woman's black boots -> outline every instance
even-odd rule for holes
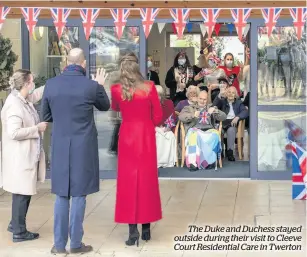
[[[147,241],[149,241],[151,238],[150,227],[150,223],[145,223],[147,224],[142,224],[142,240]]]
[[[138,248],[139,244],[139,239],[140,235],[137,227],[137,224],[129,224],[129,237],[127,241],[125,242],[127,246],[131,246],[136,244]]]

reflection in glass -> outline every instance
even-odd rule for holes
[[[258,112],[258,171],[282,171],[291,170],[292,166],[291,163],[291,155],[290,142],[293,141],[297,143],[303,148],[306,149],[306,113],[302,112]]]
[[[66,27],[64,31],[60,40],[59,39],[55,27],[36,27],[34,33],[33,37],[30,37],[30,68],[33,73],[37,76],[36,80],[38,85],[37,86],[43,85],[46,79],[59,75],[62,72],[66,65],[66,57],[68,53],[72,48],[79,47],[79,39],[78,27]]]
[[[139,27],[126,27],[122,37],[119,41],[115,31],[115,27],[95,27],[91,33],[90,42],[90,60],[89,64],[90,74],[95,74],[97,68],[102,67],[106,69],[109,74],[104,87],[110,98],[110,86],[114,83],[118,81],[118,63],[120,58],[127,53],[132,52],[139,56]],[[117,156],[110,151],[109,150],[113,132],[118,124],[118,119],[113,117],[114,113],[112,112],[107,113],[103,112],[95,111],[95,122],[97,127],[98,135],[99,157],[100,169],[105,171],[112,170],[116,170]]]
[[[298,40],[293,27],[277,27],[269,38],[267,35],[265,27],[258,27],[258,100],[259,104],[286,104],[290,105],[301,104],[306,105],[306,45],[306,34],[304,34],[301,40]]]

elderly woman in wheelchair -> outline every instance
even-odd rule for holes
[[[212,105],[223,111],[227,115],[226,119],[222,122],[223,134],[225,133],[227,135],[226,154],[229,161],[235,161],[234,154],[234,150],[236,135],[239,128],[239,122],[244,120],[249,116],[248,111],[238,96],[236,88],[232,86],[228,88],[221,88],[220,93],[215,99]],[[241,138],[238,139],[241,140]]]
[[[187,106],[183,108],[179,115],[179,120],[183,123],[184,131],[186,132],[185,141],[185,152],[183,158],[185,158],[186,165],[190,171],[195,171],[199,169],[212,169],[216,163],[221,151],[221,139],[219,131],[216,128],[216,121],[222,121],[226,119],[226,114],[215,107],[207,104],[208,93],[205,91],[201,91],[198,96],[198,100],[196,104]]]

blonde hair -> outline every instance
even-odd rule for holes
[[[195,92],[196,92],[197,96],[199,95],[200,91],[200,89],[196,86],[191,85],[191,86],[188,87],[186,93],[186,97],[189,98],[190,93]]]
[[[160,98],[160,101],[163,102],[166,98],[166,92],[164,87],[160,85],[156,85],[156,87],[158,94]]]
[[[139,88],[147,92],[147,88],[144,82],[145,81],[140,71],[138,60],[138,59],[134,53],[130,53],[123,56],[120,61],[120,82],[122,86],[122,94],[123,100],[126,100],[130,101],[136,89]]]
[[[32,74],[31,71],[23,69],[20,69],[15,72],[14,73],[10,78],[9,83],[11,91],[12,90],[14,89],[19,91],[20,90],[21,90],[24,85],[30,81],[30,75]]]

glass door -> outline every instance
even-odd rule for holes
[[[253,150],[256,150],[257,162],[252,177],[263,179],[290,179],[292,170],[290,141],[294,141],[306,150],[306,42],[297,38],[292,22],[281,21],[274,30],[272,35],[268,36],[266,27],[259,22],[254,30],[257,34],[256,58],[257,62],[256,70],[257,84],[253,84],[254,92],[254,97],[257,103],[257,129],[255,132],[257,136],[257,142],[255,142]]]
[[[89,53],[88,68],[90,76],[96,73],[97,68],[103,67],[109,74],[106,82],[104,86],[107,93],[110,98],[110,89],[111,85],[117,82],[119,78],[119,61],[121,57],[127,53],[132,52],[136,54],[139,58],[141,67],[145,67],[145,51],[141,54],[141,50],[144,46],[141,49],[140,34],[140,29],[139,24],[127,25],[124,30],[123,36],[119,40],[117,36],[115,28],[113,23],[107,23],[100,21],[96,22],[96,26],[93,30],[89,42]],[[101,173],[102,178],[114,178],[117,167],[117,154],[111,146],[115,131],[116,125],[118,122],[118,115],[110,110],[107,112],[100,112],[96,110],[95,113],[95,121],[98,133],[99,160]]]

